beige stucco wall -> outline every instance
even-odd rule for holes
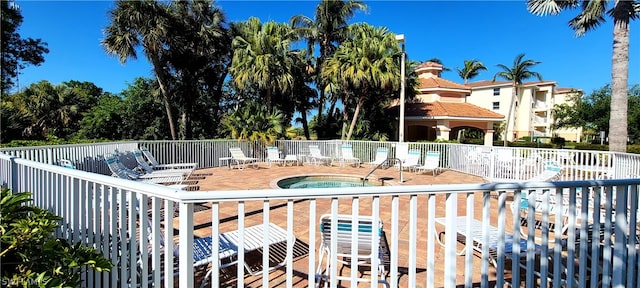
[[[544,82],[537,85],[531,85],[522,87],[517,96],[517,107],[515,102],[514,109],[509,126],[507,130],[507,140],[513,141],[519,138],[531,135],[533,130],[543,130],[545,136],[552,136],[553,131],[550,126],[552,121],[551,114],[554,102],[554,92],[555,82]],[[504,84],[473,88],[470,96],[467,97],[467,102],[501,114],[507,117],[512,94],[512,88],[511,84],[506,83]],[[536,111],[541,118],[546,119],[546,122],[536,122]],[[499,88],[500,94],[494,97],[494,88]],[[493,109],[493,102],[499,102],[499,109]]]

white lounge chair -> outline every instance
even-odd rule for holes
[[[331,165],[331,162],[332,158],[327,156],[322,155],[318,145],[309,145],[309,152],[310,154],[307,158],[308,160],[317,165],[324,163]]]
[[[285,158],[280,158],[280,153],[277,147],[270,146],[272,147],[267,147],[267,162],[270,168],[272,164],[272,163],[281,164],[281,166],[286,166],[288,162],[289,163],[294,164],[298,164],[298,161],[296,155],[288,155],[287,154]]]
[[[385,147],[378,147],[376,150],[374,161],[365,163],[367,164],[367,165],[372,167],[375,166],[382,164],[383,162],[387,160],[388,156],[389,149]]]
[[[331,262],[334,260],[341,264],[352,266],[355,262],[358,266],[358,270],[362,267],[368,267],[371,269],[376,269],[379,271],[377,282],[389,287],[389,283],[386,280],[387,273],[385,268],[389,266],[390,256],[388,243],[382,227],[382,221],[375,222],[372,216],[358,216],[355,223],[357,230],[353,229],[352,215],[338,214],[334,220],[330,214],[324,214],[320,218],[321,245],[319,251],[320,254],[316,276],[317,281],[325,281],[325,284],[333,281],[348,280],[352,280],[351,277],[346,277],[338,275],[335,280],[330,278]],[[357,251],[356,260],[352,259],[352,248],[354,239],[357,239]],[[372,279],[362,278],[358,278],[354,281],[361,282],[372,282]],[[333,251],[331,247],[334,240],[336,243],[337,250]],[[375,258],[377,261],[377,267],[371,267],[372,263]],[[325,259],[324,269],[322,264]],[[332,225],[335,220],[335,227]],[[357,236],[353,237],[354,232]]]
[[[407,154],[406,158],[402,161],[401,165],[398,163],[395,165],[396,169],[400,169],[400,166],[403,170],[407,170],[411,171],[416,167],[419,165],[419,161],[421,156],[421,151],[417,149],[410,149]]]
[[[248,164],[253,166],[253,167],[257,169],[258,167],[258,160],[257,158],[249,157],[245,156],[244,152],[242,151],[240,147],[230,147],[229,149],[231,156],[231,161],[236,164],[236,166],[239,170],[243,170]]]
[[[123,165],[119,160],[117,155],[104,155],[105,161],[113,176],[123,179],[137,181],[145,183],[156,184],[172,184],[180,186],[171,186],[177,188],[182,189],[188,185],[181,185],[181,183],[186,179],[182,176],[171,174],[170,175],[164,174],[142,174],[132,170]]]
[[[340,164],[340,166],[344,167],[346,163],[350,163],[354,166],[359,168],[361,161],[359,158],[354,157],[353,152],[353,146],[349,144],[345,144],[341,146],[341,157],[337,159],[336,159]]]
[[[149,162],[149,163],[154,170],[169,169],[190,169],[195,170],[197,167],[198,163],[192,162],[194,163],[176,163],[164,164],[160,164],[147,148],[143,147],[139,150],[141,150],[144,155],[144,156]]]
[[[415,172],[422,172],[431,170],[433,176],[437,175],[440,169],[440,152],[438,151],[428,151],[425,156],[423,165],[414,167]]]
[[[194,267],[207,266],[213,261],[219,261],[219,268],[221,269],[238,264],[237,259],[237,255],[241,246],[243,246],[245,254],[254,251],[262,249],[265,244],[270,246],[271,255],[278,254],[282,254],[286,255],[288,246],[293,246],[295,242],[295,238],[289,239],[287,235],[287,231],[273,223],[261,224],[249,227],[245,227],[243,231],[236,230],[220,234],[219,237],[219,252],[216,258],[211,250],[213,240],[210,236],[194,239],[193,249],[194,251]],[[247,272],[252,275],[260,275],[265,271],[269,271],[284,266],[287,260],[286,257],[281,262],[269,267],[265,270],[260,267],[249,265],[246,260],[243,264]],[[213,271],[209,268],[200,287],[204,287]],[[277,243],[286,243],[283,250],[275,249]],[[264,240],[264,225],[267,225],[268,233],[269,237]],[[244,233],[244,242],[240,243],[240,233]]]
[[[489,179],[490,182],[499,183],[503,183],[508,182],[506,183],[520,182],[541,181],[543,182],[556,180],[562,175],[563,169],[557,162],[553,161],[547,161],[545,164],[545,169],[544,171],[529,178],[525,179],[496,178]]]
[[[138,150],[133,152],[135,158],[138,165],[139,169],[145,173],[152,173],[156,172],[168,175],[172,175],[183,176],[187,178],[193,173],[194,169],[189,168],[185,169],[165,169],[155,170],[147,161],[144,157],[142,151]]]
[[[454,220],[457,241],[466,244],[468,235],[472,242],[472,247],[478,256],[481,256],[483,252],[483,247],[487,246],[489,260],[490,264],[497,268],[498,249],[500,234],[499,229],[489,224],[486,230],[482,221],[464,216],[457,216]],[[525,253],[527,249],[527,239],[516,237],[510,233],[505,233],[504,238],[504,249],[505,257],[513,253],[513,245],[515,241],[519,241],[521,253]],[[447,224],[447,217],[434,218],[435,223],[442,225],[446,230]],[[438,243],[444,247],[446,244],[442,242],[442,237],[447,232],[443,231],[436,234],[436,239]],[[464,247],[457,255],[464,255],[466,252]],[[470,223],[470,233],[468,233],[467,228],[468,220]],[[487,240],[485,242],[483,233],[486,233]],[[540,246],[535,244],[537,250]]]

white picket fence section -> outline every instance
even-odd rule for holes
[[[640,265],[637,218],[640,180],[640,157],[635,154],[586,151],[496,147],[438,143],[408,143],[409,147],[425,151],[440,151],[444,168],[492,179],[513,178],[513,183],[461,185],[396,186],[326,189],[295,189],[189,192],[109,177],[103,156],[116,150],[124,154],[143,147],[149,149],[160,162],[199,162],[200,168],[220,166],[218,158],[228,156],[228,147],[240,146],[249,157],[266,158],[266,146],[232,140],[202,140],[198,141],[140,141],[0,149],[0,183],[14,191],[32,191],[35,204],[63,217],[57,236],[94,247],[117,266],[109,273],[85,272],[83,278],[86,287],[138,287],[142,286],[191,287],[195,286],[193,261],[194,209],[198,203],[210,203],[212,248],[217,256],[222,205],[233,205],[237,210],[237,230],[244,231],[247,205],[256,202],[262,204],[263,223],[268,223],[275,207],[285,211],[289,236],[300,236],[295,227],[300,219],[308,219],[309,266],[306,270],[308,286],[316,286],[318,217],[326,213],[337,215],[340,207],[348,206],[354,215],[371,215],[377,222],[383,213],[392,215],[384,224],[391,250],[388,281],[394,287],[405,276],[409,287],[454,287],[462,281],[467,288],[477,281],[472,277],[481,273],[481,286],[512,284],[532,287],[536,285],[534,264],[536,255],[573,258],[577,255],[589,255],[598,261],[589,261],[586,256],[567,263],[540,261],[542,277],[551,279],[553,287],[567,285],[599,287],[638,287],[640,280]],[[464,226],[470,232],[473,218],[499,229],[496,271],[488,265],[490,252],[486,246],[481,251],[483,261],[480,269],[473,265],[474,251],[468,236],[464,261],[459,261],[455,225],[460,204],[465,202],[468,219]],[[544,228],[555,221],[556,227],[566,226],[568,247],[579,247],[562,252],[559,246],[543,245],[561,236],[544,229],[533,237],[534,225],[527,226],[528,231],[521,231],[521,222],[513,219],[507,200],[535,202],[534,195],[551,195],[564,201],[546,201],[547,205],[526,207],[528,223],[535,223],[534,212],[541,214]],[[339,157],[342,141],[278,141],[274,144],[287,154],[307,155],[309,145],[318,145],[326,156]],[[356,156],[364,162],[372,161],[377,147],[388,147],[392,157],[398,145],[394,142],[349,141]],[[526,182],[527,177],[541,171],[541,162],[551,160],[562,164],[565,170],[558,182]],[[514,241],[514,254],[504,253],[507,236],[527,234],[526,246]],[[292,259],[293,251],[288,248],[286,288],[295,286]],[[444,228],[444,259],[436,259],[437,237]],[[219,286],[219,261],[213,261],[210,283],[215,287]],[[245,287],[246,270],[238,264],[237,287]],[[75,163],[77,170],[56,166],[60,159],[68,159]],[[318,211],[317,206],[320,201],[330,201],[331,211]],[[566,223],[551,214],[566,208]],[[445,227],[438,227],[433,219],[445,216]],[[238,260],[241,264],[245,257],[243,247],[239,247]],[[269,287],[268,273],[264,273],[261,286]],[[584,222],[603,223],[590,230]],[[519,263],[525,263],[527,272],[521,276]],[[505,169],[504,160],[511,162],[516,169]],[[496,272],[497,283],[488,283],[491,274]],[[173,221],[174,209],[179,219],[176,228]],[[426,250],[426,255],[417,255],[418,248]],[[373,281],[385,276],[372,273]],[[437,275],[438,267],[443,267],[444,275]],[[464,275],[457,274],[460,266],[464,267]],[[604,207],[604,213],[593,207]],[[442,276],[444,283],[435,282]],[[331,276],[339,272],[332,268]],[[425,268],[427,273],[416,273]],[[507,256],[512,260],[508,267]]]

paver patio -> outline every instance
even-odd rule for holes
[[[372,169],[367,166],[355,167],[318,166],[307,163],[300,166],[269,166],[265,163],[260,163],[258,169],[248,168],[243,170],[229,169],[227,167],[203,169],[198,171],[212,174],[199,182],[200,191],[225,190],[273,189],[275,184],[274,180],[289,176],[316,174],[340,174],[364,176]],[[379,169],[369,178],[373,179],[385,177],[389,185],[423,185],[448,184],[485,183],[482,178],[466,174],[445,170],[437,176],[432,176],[430,172],[421,174],[404,171],[404,183],[400,183],[399,173],[394,167],[386,169]],[[424,287],[426,276],[427,244],[427,195],[420,195],[418,201],[417,256],[417,279],[418,287]],[[399,235],[398,248],[400,278],[398,287],[407,287],[407,264],[409,253],[409,229],[408,225],[409,197],[399,197],[400,215],[398,222]],[[298,240],[309,244],[309,201],[298,201],[294,206],[294,233]],[[221,233],[237,229],[237,202],[229,202],[220,204],[219,222]],[[211,212],[205,208],[210,204],[206,203],[195,211],[196,235],[206,236],[211,234]],[[262,223],[263,219],[263,201],[250,201],[245,203],[245,227]],[[294,287],[307,287],[308,256],[295,259],[293,270]],[[270,221],[286,229],[287,225],[286,201],[271,201]],[[380,214],[387,237],[391,242],[391,197],[380,197]],[[441,283],[444,272],[441,267],[444,260],[441,247],[436,244],[435,267],[436,286]],[[270,287],[285,285],[285,269],[281,268],[270,273]],[[316,203],[316,217],[330,212],[330,200],[320,198]],[[360,214],[371,215],[371,198],[363,197],[360,201]],[[340,199],[339,213],[351,214],[351,198]],[[261,276],[245,277],[245,287],[261,287]],[[436,196],[436,216],[444,216],[444,195]],[[474,256],[474,282],[480,283],[480,259]],[[481,193],[475,193],[475,217],[479,219],[481,215]],[[459,196],[458,207],[458,215],[466,215],[466,199]],[[463,266],[464,256],[459,256],[459,275],[463,275]],[[319,233],[316,234],[316,259],[320,242]],[[343,275],[348,275],[349,268],[343,270]],[[362,283],[359,287],[368,287],[369,283]],[[458,283],[463,284],[465,280],[459,277]],[[235,279],[225,284],[233,286]],[[488,279],[495,280],[492,272]],[[341,285],[351,285],[346,280]],[[497,205],[494,199],[491,205]],[[178,225],[177,218],[173,224]],[[199,286],[200,279],[196,279]]]

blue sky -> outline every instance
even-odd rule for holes
[[[611,78],[612,28],[611,21],[578,39],[566,24],[578,11],[567,11],[558,16],[538,17],[527,12],[524,1],[364,1],[369,7],[368,13],[358,13],[351,22],[366,22],[375,26],[385,26],[397,34],[405,34],[408,58],[417,62],[439,57],[447,68],[461,67],[464,60],[475,59],[482,61],[488,69],[473,80],[490,80],[498,70],[496,63],[510,66],[517,54],[526,53],[526,58],[543,62],[534,68],[544,79],[558,82],[559,87],[579,88],[588,93],[609,83]],[[119,93],[138,76],[152,77],[151,67],[142,53],[138,59],[130,59],[122,65],[117,58],[107,55],[100,44],[103,28],[108,25],[108,11],[114,7],[114,1],[18,1],[24,20],[19,32],[22,37],[39,38],[48,43],[50,53],[45,56],[45,62],[38,67],[31,66],[21,71],[19,82],[21,87],[46,79],[54,84],[72,80],[92,82],[108,92]],[[215,2],[221,7],[229,21],[242,21],[254,16],[266,21],[287,22],[292,15],[302,14],[312,17],[317,1],[249,1],[228,0]],[[640,20],[631,24],[629,84],[640,84]],[[443,73],[443,78],[462,83],[454,69]]]

